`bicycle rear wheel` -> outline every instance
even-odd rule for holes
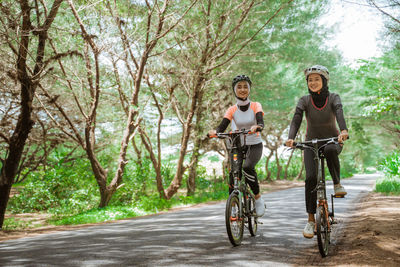
[[[226,202],[225,219],[227,232],[229,239],[232,244],[232,245],[236,246],[240,245],[243,237],[244,224],[244,220],[240,217],[239,206],[239,200],[238,196],[234,193],[232,193],[229,197],[227,203]]]
[[[328,254],[330,239],[330,234],[328,228],[327,216],[325,208],[323,206],[319,206],[317,210],[316,215],[316,223],[317,231],[316,231],[318,242],[319,251],[322,257],[326,257]]]
[[[248,201],[249,201],[249,205],[248,224],[248,228],[251,235],[251,236],[255,236],[257,232],[257,220],[255,208],[255,198],[251,195],[250,195]]]

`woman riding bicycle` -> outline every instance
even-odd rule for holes
[[[299,99],[290,127],[288,139],[286,145],[293,148],[293,141],[300,127],[304,112],[306,113],[307,127],[306,140],[326,138],[334,137],[338,136],[339,144],[348,138],[348,132],[344,118],[341,100],[338,94],[329,92],[328,88],[329,74],[327,67],[316,65],[308,68],[304,72],[308,87],[309,94],[304,96]],[[304,238],[312,238],[314,235],[316,206],[317,198],[317,191],[312,192],[316,186],[317,180],[317,176],[313,152],[310,150],[304,150],[304,161],[306,172],[305,190],[306,208],[308,215],[308,222],[303,231]],[[342,196],[348,194],[340,183],[340,164],[338,156],[341,152],[343,146],[335,144],[329,144],[324,149],[324,154],[327,162],[328,168],[333,180],[335,195]],[[336,124],[336,120],[340,129],[339,133]]]
[[[231,121],[232,121],[232,130],[246,129],[253,132],[260,131],[264,128],[263,115],[264,115],[261,104],[257,102],[251,102],[248,97],[249,95],[252,82],[246,75],[239,75],[234,78],[232,82],[232,86],[237,102],[237,103],[229,108],[226,112],[223,119],[216,130],[210,130],[209,135],[211,136],[225,131]],[[257,216],[263,216],[265,212],[264,202],[261,196],[255,166],[261,158],[263,147],[262,141],[259,133],[248,134],[246,138],[246,145],[242,147],[246,152],[246,159],[242,167],[245,178],[255,196],[256,202],[255,206]],[[231,193],[233,189],[233,178],[230,174],[229,189],[229,193]],[[239,155],[241,160],[242,155]],[[243,146],[243,140],[241,140],[242,144]]]

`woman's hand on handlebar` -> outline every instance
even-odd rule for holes
[[[346,130],[342,130],[338,137],[338,141],[339,143],[343,143],[343,141],[347,140],[349,135],[348,136],[348,131]]]
[[[209,137],[214,137],[216,135],[217,131],[214,129],[210,130],[209,129],[208,136]]]
[[[258,125],[255,125],[251,126],[250,130],[253,134],[254,133],[258,130],[261,130],[262,128],[262,127]]]
[[[294,140],[292,139],[288,139],[285,143],[286,146],[289,147],[293,148],[294,146],[293,147]]]

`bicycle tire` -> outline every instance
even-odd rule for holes
[[[257,232],[258,223],[257,221],[257,217],[254,215],[256,214],[255,209],[255,199],[251,194],[248,199],[249,205],[248,224],[248,228],[251,236],[255,236]]]
[[[318,242],[319,251],[322,257],[326,257],[327,256],[329,251],[330,235],[328,228],[327,216],[325,208],[323,206],[319,206],[317,210],[316,215],[316,225],[317,229],[316,233]]]
[[[239,200],[238,196],[234,193],[232,193],[229,197],[226,204],[225,217],[226,227],[228,236],[230,241],[233,246],[239,246],[242,242],[244,226],[244,221],[242,216],[242,218],[240,217],[239,208]]]

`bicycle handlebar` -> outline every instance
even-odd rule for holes
[[[307,145],[305,146],[314,145],[312,144],[327,142],[327,143],[332,142],[336,142],[338,141],[338,137],[330,137],[332,138],[316,139],[311,140],[307,141],[299,142],[295,142],[292,144],[296,147],[298,146],[302,146]]]
[[[306,149],[313,149],[313,145],[315,144],[322,143],[326,143],[321,147],[323,147],[330,143],[339,144],[338,139],[338,137],[332,137],[330,138],[318,139],[308,140],[310,141],[297,142],[293,142],[293,147],[299,149],[303,150]],[[339,143],[342,144],[343,144],[343,142]],[[286,144],[283,145],[286,146]]]
[[[243,135],[248,134],[252,134],[256,133],[249,130],[246,130],[242,129],[244,130],[239,130],[233,131],[226,133],[215,133],[217,134],[210,136],[208,133],[207,136],[209,138],[223,138],[228,137],[234,135],[239,135],[243,134]]]

